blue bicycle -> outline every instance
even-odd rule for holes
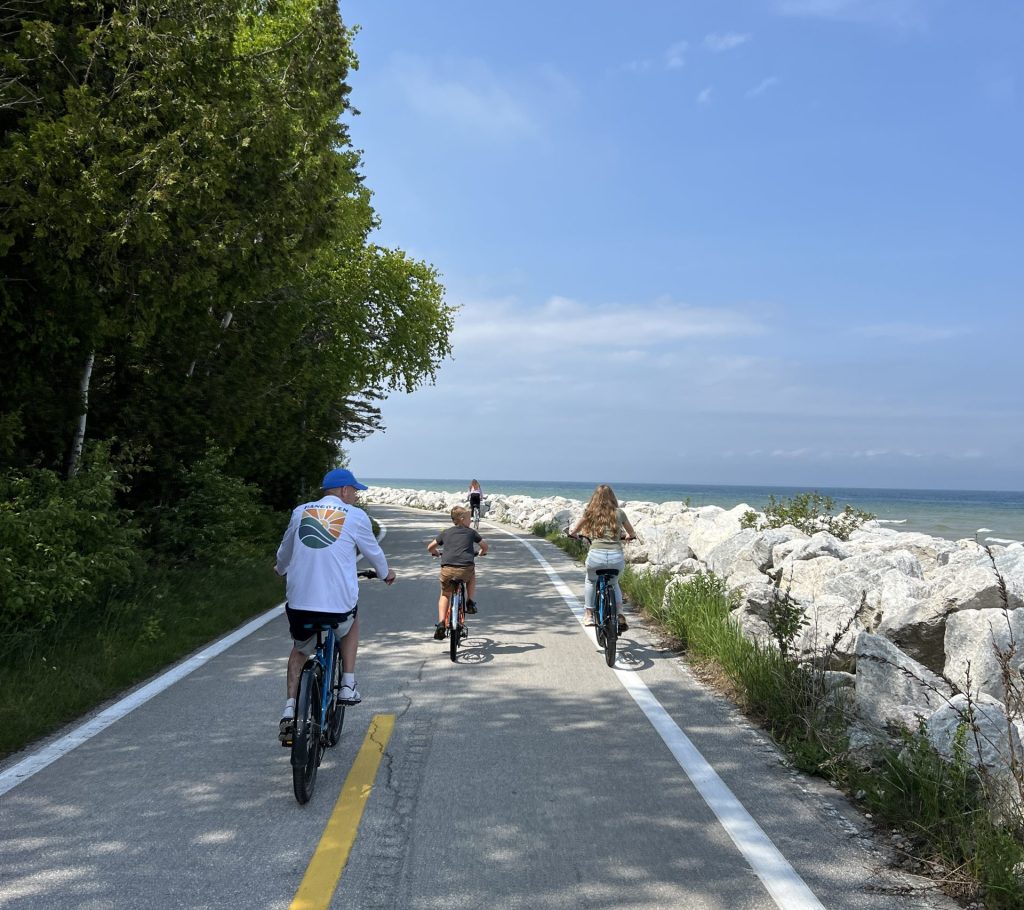
[[[603,650],[607,666],[613,667],[616,661],[617,641],[619,634],[619,614],[613,579],[619,575],[619,568],[596,569],[596,581],[594,601],[594,620],[597,643]],[[573,535],[566,530],[566,535],[572,539],[583,540],[589,547],[591,539],[582,534]]]
[[[318,769],[326,748],[334,746],[339,741],[344,720],[345,706],[339,699],[342,669],[340,643],[332,626],[317,628],[317,645],[314,653],[306,662],[301,672],[296,705],[295,724],[291,747],[291,760],[294,794],[300,804],[308,803],[313,793]],[[373,568],[357,573],[361,578],[377,578]]]

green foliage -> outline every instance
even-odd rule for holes
[[[226,454],[214,448],[193,466],[177,468],[176,477],[181,494],[156,513],[154,524],[157,552],[182,561],[194,561],[207,565],[224,565],[264,559],[272,544],[274,515],[261,502],[258,488],[224,472]]]
[[[773,590],[772,597],[764,618],[783,657],[788,657],[797,636],[808,621],[800,605],[791,597],[790,593],[776,586]]]
[[[146,510],[179,493],[176,466],[199,462],[211,444],[230,454],[225,471],[257,485],[280,508],[339,458],[341,444],[380,427],[375,401],[389,389],[409,390],[430,379],[448,351],[453,315],[433,267],[367,241],[377,222],[348,132],[349,72],[357,65],[351,38],[332,0],[210,0],[127,0],[113,6],[88,0],[66,3],[11,3],[0,9],[0,55],[6,70],[0,85],[0,347],[0,456],[12,467],[64,467],[85,401],[78,390],[87,362],[94,362],[88,393],[87,437],[130,447],[141,460],[124,502]]]
[[[0,653],[8,652],[16,645],[24,647],[41,633],[51,634],[101,606],[114,588],[129,584],[141,564],[135,548],[140,534],[127,524],[114,499],[123,485],[104,450],[95,451],[72,481],[64,481],[49,470],[7,471],[0,475],[0,620]]]
[[[741,528],[778,528],[789,524],[810,535],[824,529],[840,540],[847,540],[852,532],[860,527],[867,521],[874,519],[874,515],[862,510],[858,510],[847,504],[839,514],[835,513],[835,503],[833,499],[815,492],[799,493],[790,499],[777,500],[772,494],[763,510],[763,517],[752,511],[746,512],[741,519]]]
[[[587,544],[582,541],[568,537],[566,529],[553,522],[539,522],[533,525],[531,532],[537,536],[542,537],[554,543],[571,556],[582,561],[586,559],[588,548]]]

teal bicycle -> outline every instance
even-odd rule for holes
[[[594,618],[595,630],[598,646],[603,649],[607,666],[611,667],[615,666],[619,631],[619,613],[615,590],[614,580],[619,574],[619,569],[609,568],[595,570],[597,578],[595,587],[594,608]],[[592,540],[584,535],[572,535],[566,528],[566,535],[572,539],[583,540],[589,546]]]

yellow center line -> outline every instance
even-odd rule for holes
[[[394,727],[395,715],[375,715],[360,750],[346,779],[334,809],[289,910],[327,910],[354,843],[361,818],[386,747]]]

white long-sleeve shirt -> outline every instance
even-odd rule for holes
[[[365,556],[381,578],[386,577],[389,570],[387,561],[373,533],[369,518],[362,509],[345,503],[335,495],[325,495],[321,499],[304,504],[294,509],[277,553],[276,572],[286,576],[286,595],[290,608],[316,612],[345,613],[353,609],[358,602],[358,582],[356,574],[357,550]]]

